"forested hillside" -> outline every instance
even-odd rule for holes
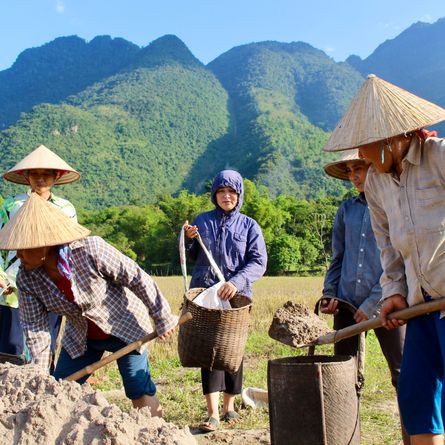
[[[4,129],[16,121],[22,112],[29,112],[33,106],[42,103],[57,103],[65,99],[70,95],[77,93],[93,83],[112,75],[128,64],[139,51],[139,47],[123,39],[112,39],[108,36],[97,37],[88,43],[76,36],[58,38],[51,42],[38,48],[28,49],[21,53],[11,68],[0,72],[0,129]]]
[[[228,127],[227,95],[213,74],[207,70],[181,45],[177,45],[176,39],[167,38],[164,42],[154,42],[155,49],[161,45],[168,46],[163,56],[147,62],[149,51],[134,61],[131,68],[97,83],[59,105],[39,105],[1,135],[2,166],[11,166],[34,146],[42,142],[54,150],[82,173],[81,182],[63,188],[63,195],[70,199],[79,207],[89,209],[100,206],[153,203],[161,193],[173,193],[180,189],[192,166],[210,144],[215,144],[227,133]],[[4,183],[2,193],[12,193],[18,186]],[[203,172],[207,173],[204,165]]]
[[[124,40],[101,36],[87,42],[76,36],[59,38],[41,47],[25,50],[10,69],[0,72],[0,140],[0,168],[4,171],[42,142],[82,172],[81,182],[65,187],[60,193],[73,201],[78,208],[93,209],[126,204],[143,205],[158,202],[160,195],[179,193],[181,189],[202,193],[216,172],[223,168],[234,168],[257,185],[266,185],[272,198],[285,194],[301,199],[343,196],[348,189],[347,184],[326,177],[321,166],[336,155],[321,154],[321,148],[367,74],[371,72],[445,106],[445,68],[441,57],[445,51],[445,20],[432,24],[417,23],[392,40],[382,44],[365,61],[353,55],[346,63],[337,63],[321,51],[305,43],[258,42],[235,47],[204,66],[178,37],[167,35],[142,48]],[[1,182],[0,195],[17,192],[18,186]]]
[[[231,163],[261,184],[266,185],[272,194],[289,193],[302,198],[326,195],[337,195],[344,192],[343,183],[327,178],[319,167],[330,158],[325,154],[321,154],[321,149],[328,136],[327,132],[334,127],[362,82],[361,76],[347,64],[336,63],[321,51],[301,42],[286,44],[275,42],[263,42],[234,48],[216,59],[209,66],[229,93],[231,115],[236,134],[233,144],[236,149]]]
[[[432,24],[420,22],[414,24],[404,31],[394,39],[385,41],[368,57],[363,60],[356,56],[352,56],[347,59],[348,63],[359,71],[365,76],[369,73],[373,73],[420,96],[445,107],[445,17]]]

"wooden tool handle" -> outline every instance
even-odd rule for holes
[[[323,335],[313,342],[313,344],[318,345],[334,343],[372,329],[375,329],[382,326],[379,317],[361,322],[339,330]],[[441,298],[409,307],[392,313],[388,315],[388,319],[396,319],[407,320],[420,315],[445,309],[445,298]]]
[[[146,343],[158,337],[157,331],[155,331],[128,345],[100,360],[89,365],[65,378],[65,380],[76,381],[88,374],[90,374],[108,364],[137,349]],[[192,316],[190,312],[186,312],[185,314],[181,316],[178,322],[178,326],[179,326],[190,320]]]

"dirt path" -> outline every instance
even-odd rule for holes
[[[204,434],[198,434],[194,436],[199,445],[269,445],[270,443],[269,429],[254,429],[250,430],[234,429],[225,429],[220,431]]]

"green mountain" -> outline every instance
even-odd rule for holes
[[[395,38],[384,42],[368,57],[363,60],[357,56],[350,56],[346,61],[365,76],[370,73],[374,73],[382,78],[442,106],[445,106],[445,61],[444,57],[445,51],[445,17],[432,24],[420,22],[415,23]]]
[[[345,63],[336,63],[323,52],[301,42],[287,44],[275,42],[262,42],[237,47],[220,56],[208,65],[229,93],[232,123],[233,145],[232,155],[227,158],[228,163],[246,174],[258,183],[266,185],[272,194],[289,193],[301,198],[344,193],[344,185],[339,181],[328,179],[320,167],[331,157],[319,153],[328,136],[327,132],[333,128],[341,116],[363,80],[357,72]]]
[[[141,204],[155,202],[160,194],[173,194],[184,188],[202,192],[217,170],[228,167],[238,169],[245,177],[268,187],[273,195],[289,193],[301,198],[344,194],[344,183],[326,178],[320,166],[329,158],[320,154],[320,150],[332,128],[361,82],[360,75],[346,63],[337,64],[322,52],[304,43],[281,44],[274,41],[240,46],[220,56],[205,67],[176,36],[166,35],[141,49],[120,39],[98,38],[88,43],[76,37],[60,38],[43,47],[23,52],[10,70],[2,72],[5,81],[0,96],[15,98],[4,110],[4,125],[15,120],[14,115],[34,107],[0,134],[1,168],[8,169],[35,145],[42,143],[53,149],[83,174],[80,183],[64,187],[63,194],[81,208],[126,204]],[[57,67],[57,76],[35,84],[35,96],[22,87],[33,83],[30,73],[39,67]],[[16,193],[17,186],[5,183],[0,186],[0,194]],[[105,48],[92,64],[92,55],[101,45]],[[11,76],[11,70],[16,71],[17,77]]]
[[[194,58],[179,39],[168,36],[155,41],[132,60],[131,65],[121,72],[96,83],[58,105],[44,104],[36,106],[33,111],[24,115],[17,123],[1,133],[0,146],[2,153],[1,165],[4,170],[11,166],[37,144],[42,143],[53,149],[73,166],[83,172],[80,183],[64,187],[63,194],[80,208],[155,202],[159,194],[176,192],[194,164],[203,152],[227,133],[229,119],[227,107],[227,94],[213,74]],[[3,183],[0,191],[2,195],[17,192],[17,185]],[[203,179],[207,179],[206,166],[202,166]]]
[[[6,170],[38,144],[43,143],[53,149],[83,173],[79,184],[64,187],[63,193],[79,207],[89,209],[112,205],[153,203],[162,194],[174,194],[185,188],[191,191],[203,192],[214,174],[222,168],[233,168],[258,185],[266,185],[273,196],[285,193],[301,198],[344,195],[347,184],[324,176],[322,165],[334,157],[321,153],[321,148],[367,74],[371,72],[445,107],[445,64],[441,57],[445,49],[445,19],[432,24],[416,23],[392,40],[383,43],[365,61],[353,55],[344,63],[337,63],[320,50],[302,42],[284,43],[269,41],[235,47],[204,66],[175,35],[167,35],[142,48],[124,40],[102,36],[87,42],[75,36],[59,38],[41,47],[24,51],[10,69],[0,72],[0,143],[0,168]],[[1,183],[0,194],[17,193],[17,185]]]
[[[51,42],[38,48],[28,49],[21,53],[11,68],[0,72],[0,129],[4,129],[16,121],[22,112],[28,112],[36,105],[42,103],[58,103],[66,98],[83,90],[89,85],[113,75],[129,63],[139,51],[139,47],[122,39],[112,39],[108,36],[95,37],[90,43],[76,36],[58,38]]]

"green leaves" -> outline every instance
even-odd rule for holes
[[[255,219],[262,229],[266,242],[269,258],[268,273],[273,275],[318,273],[325,268],[330,252],[330,235],[338,203],[335,199],[324,199],[316,201],[301,200],[291,196],[282,195],[274,199],[264,186],[257,187],[252,181],[244,180],[245,194],[242,212]],[[209,193],[199,195],[183,190],[177,196],[165,195],[159,198],[155,204],[143,206],[122,206],[93,211],[79,211],[79,221],[92,230],[92,233],[103,237],[117,248],[138,262],[145,270],[159,274],[180,274],[178,247],[178,234],[185,221],[191,222],[199,213],[213,209]]]

